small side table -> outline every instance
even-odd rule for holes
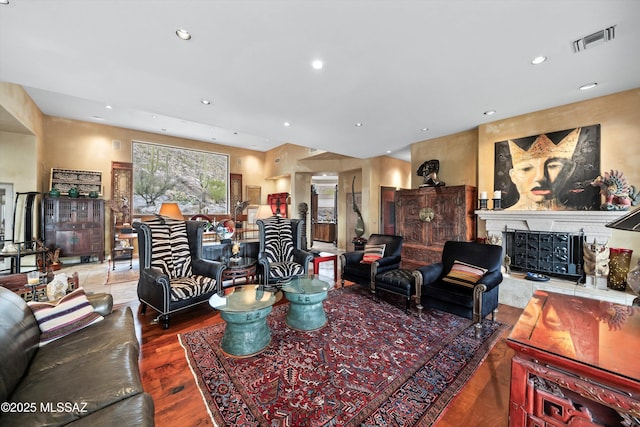
[[[321,252],[314,256],[313,261],[313,274],[319,274],[319,267],[320,263],[332,261],[333,263],[333,267],[334,273],[333,278],[335,282],[337,279],[337,255],[332,253],[326,252]]]
[[[226,264],[227,267],[222,271],[222,278],[223,282],[226,280],[232,280],[232,286],[235,286],[237,279],[242,278],[246,279],[245,283],[248,284],[256,280],[257,270],[257,259],[248,257],[242,257],[237,261],[229,260]]]
[[[222,296],[215,294],[209,299],[210,306],[219,311],[226,324],[224,333],[220,345],[223,352],[229,356],[241,358],[248,357],[261,353],[271,342],[271,331],[266,321],[268,315],[272,310],[272,306],[281,298],[281,294],[262,290],[259,285],[245,285],[232,288]]]

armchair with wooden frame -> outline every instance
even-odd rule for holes
[[[363,285],[369,286],[373,291],[376,275],[392,270],[400,269],[402,245],[404,237],[395,235],[375,234],[371,234],[365,246],[365,250],[359,250],[351,252],[346,252],[340,255],[341,273],[341,286],[347,280]],[[377,259],[370,259],[367,252],[372,250],[380,250]]]
[[[472,242],[447,241],[443,247],[442,261],[418,269],[422,275],[421,302],[425,308],[434,308],[472,319],[478,328],[483,318],[490,314],[494,317],[494,312],[498,306],[498,299],[499,285],[503,279],[501,271],[502,259],[502,246]]]

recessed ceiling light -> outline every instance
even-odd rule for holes
[[[203,105],[210,105],[211,103],[211,101],[207,99],[202,99],[201,102]]]
[[[497,112],[494,110],[488,110],[483,113],[483,114],[489,116],[494,114]]]
[[[95,120],[104,120],[102,117],[98,116],[94,116],[96,115],[92,116]]]
[[[110,105],[105,105],[105,108],[111,110],[113,107]]]
[[[429,128],[425,127],[420,130],[424,132],[425,132],[429,130]]]
[[[183,29],[179,29],[176,32],[176,34],[180,39],[185,40],[189,40],[191,39],[191,35],[187,30]]]
[[[152,115],[153,120],[154,119],[157,119],[157,115]]]
[[[363,125],[363,123],[361,122],[359,122],[354,125],[357,127],[362,127]]]
[[[316,69],[314,70],[319,70],[323,68],[324,66],[324,64],[322,60],[313,60],[311,66],[312,64],[312,68]]]
[[[389,154],[391,153],[391,150],[387,150],[386,153]]]
[[[289,122],[285,122],[282,124],[286,127],[289,127],[290,125],[290,123]]]
[[[579,87],[579,90],[583,91],[584,90],[588,90],[593,88],[597,86],[598,83],[597,82],[594,82],[590,83],[583,85]]]
[[[0,0],[0,4],[9,4],[9,0]]]
[[[538,65],[546,61],[547,59],[547,57],[543,56],[538,56],[533,59],[532,58],[531,64],[536,65]]]

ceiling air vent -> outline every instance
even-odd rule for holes
[[[593,33],[584,37],[573,42],[573,49],[574,53],[580,52],[588,48],[592,48],[600,44],[613,40],[615,37],[615,26],[611,26],[604,29]]]

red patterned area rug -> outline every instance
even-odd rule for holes
[[[475,329],[470,320],[435,310],[426,311],[421,319],[414,315],[408,316],[399,308],[384,302],[374,303],[371,293],[356,285],[331,291],[324,304],[329,323],[319,331],[301,332],[286,327],[285,318],[288,305],[284,304],[274,307],[268,319],[272,334],[272,341],[265,351],[257,356],[242,359],[226,357],[219,346],[225,325],[221,324],[181,334],[179,338],[196,380],[214,423],[220,426],[419,426],[432,425],[481,363],[507,326],[485,319],[480,339],[475,337]]]

